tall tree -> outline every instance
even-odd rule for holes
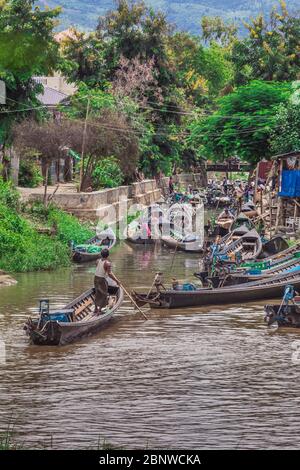
[[[60,12],[59,8],[42,10],[34,5],[36,0],[3,0],[0,4],[0,80],[5,81],[7,96],[5,105],[0,105],[0,144],[4,147],[9,141],[11,124],[16,120],[20,120],[27,115],[32,113],[32,109],[40,105],[36,95],[41,91],[41,87],[34,82],[33,77],[37,75],[47,75],[53,70],[57,62],[58,52],[58,46],[53,37],[53,29],[57,24],[57,18]]]
[[[218,103],[218,111],[209,117],[201,117],[190,126],[191,134],[188,140],[194,147],[198,147],[200,152],[206,157],[221,160],[234,156],[237,156],[253,164],[263,158],[268,158],[271,154],[269,139],[272,131],[276,125],[275,120],[278,105],[287,102],[291,94],[291,88],[289,84],[285,83],[255,81],[240,87],[232,93],[220,99]]]
[[[223,46],[228,46],[232,44],[236,40],[237,36],[238,29],[236,25],[232,22],[225,22],[222,18],[217,16],[215,17],[204,16],[201,21],[202,33],[202,37],[205,42],[209,43],[216,42]]]
[[[244,84],[253,79],[273,80],[277,81],[294,80],[298,78],[300,71],[300,18],[292,15],[288,12],[285,2],[280,1],[281,9],[280,13],[275,7],[271,13],[269,21],[262,14],[245,25],[250,34],[245,38],[235,42],[232,53],[232,58],[235,68],[236,84]]]
[[[275,127],[270,137],[271,149],[274,154],[286,153],[300,150],[300,104],[287,103],[289,104],[279,106],[275,119]]]

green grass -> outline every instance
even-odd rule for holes
[[[78,219],[53,206],[46,208],[41,204],[34,204],[28,207],[20,207],[18,194],[9,183],[4,183],[0,178],[0,269],[9,272],[23,272],[54,269],[71,265],[69,244],[72,240],[77,244],[83,243],[94,234],[86,224],[82,224]],[[36,226],[45,227],[56,227],[56,236],[40,235],[37,230]]]
[[[67,245],[62,243],[56,238],[51,238],[45,235],[41,235],[31,226],[29,222],[14,210],[0,204],[0,269],[9,272],[21,272],[41,270],[54,269],[63,266],[68,266],[70,263],[69,249]]]

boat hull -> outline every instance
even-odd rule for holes
[[[161,240],[163,244],[169,248],[178,250],[183,251],[189,253],[202,253],[203,251],[202,245],[201,245],[200,241],[184,242],[180,242],[176,240],[171,237],[162,237]]]
[[[271,280],[255,282],[234,286],[208,289],[206,288],[193,291],[182,291],[168,290],[152,296],[146,296],[146,294],[139,294],[135,293],[135,298],[141,302],[147,303],[154,308],[167,308],[171,309],[175,308],[200,307],[207,305],[218,305],[233,304],[275,298],[280,298],[284,295],[285,288],[288,284],[292,284],[296,289],[300,289],[300,275],[283,275],[275,277]]]
[[[112,308],[107,308],[102,315],[92,315],[95,295],[95,290],[91,289],[83,294],[66,306],[63,310],[68,312],[73,311],[72,316],[76,316],[76,312],[80,311],[81,317],[75,321],[65,322],[50,320],[39,328],[39,320],[28,320],[25,326],[25,330],[30,339],[32,344],[43,346],[62,346],[79,340],[90,335],[95,334],[104,328],[111,320],[123,301],[124,293],[120,287],[115,287],[109,286],[109,295],[116,299]]]
[[[266,315],[265,318],[265,322],[270,326],[276,322],[278,327],[285,328],[300,328],[300,310],[299,305],[293,305],[267,305],[264,307]]]

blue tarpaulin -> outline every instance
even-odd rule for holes
[[[282,179],[281,190],[278,195],[282,197],[300,197],[300,170],[283,170],[282,173]]]

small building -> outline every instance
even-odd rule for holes
[[[285,154],[275,155],[272,159],[274,165],[273,168],[273,185],[276,189],[278,198],[276,219],[275,224],[276,228],[282,226],[291,228],[295,231],[300,229],[300,178],[300,151],[294,151]]]

